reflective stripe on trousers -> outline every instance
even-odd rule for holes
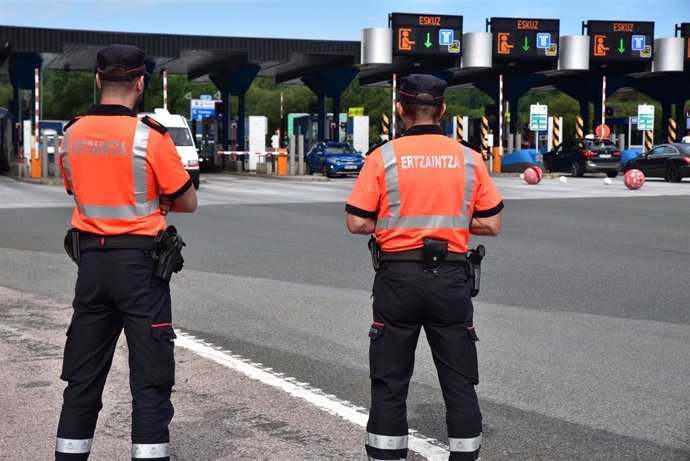
[[[169,443],[161,443],[157,444],[132,444],[132,458],[137,459],[152,459],[170,456],[170,448]]]
[[[147,202],[148,185],[147,164],[146,158],[149,135],[151,128],[140,121],[137,121],[132,150],[132,165],[134,190],[133,191],[134,205],[112,206],[87,204],[82,202],[75,191],[73,185],[72,171],[70,167],[68,154],[69,146],[69,132],[65,133],[63,144],[64,149],[61,153],[66,176],[74,197],[75,202],[81,213],[88,218],[101,219],[123,219],[147,216],[159,210],[159,201],[158,197]]]
[[[60,453],[75,454],[81,454],[90,453],[92,445],[92,439],[73,439],[57,438],[55,451]]]
[[[449,446],[451,452],[474,452],[481,447],[481,433],[479,436],[472,438],[449,438]]]
[[[373,448],[388,450],[393,450],[406,449],[408,446],[408,436],[389,436],[367,433],[366,445],[367,445]]]
[[[465,189],[460,214],[455,216],[400,216],[401,203],[396,159],[392,141],[381,146],[387,195],[390,213],[390,217],[378,217],[376,225],[376,230],[408,228],[417,229],[421,228],[434,229],[443,228],[465,230],[469,228],[470,218],[469,211],[474,184],[474,172],[475,166],[474,159],[471,150],[463,146],[465,174]]]

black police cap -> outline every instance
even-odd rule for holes
[[[399,100],[405,104],[439,106],[443,104],[443,97],[447,84],[444,80],[429,74],[413,74],[401,79]]]
[[[135,46],[115,44],[107,47],[100,50],[97,55],[97,71],[101,80],[112,81],[127,81],[146,74],[145,55],[144,51]]]

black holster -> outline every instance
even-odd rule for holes
[[[380,252],[380,245],[376,242],[376,237],[372,235],[368,243],[368,247],[370,251],[371,255],[372,266],[373,266],[375,272],[378,272],[380,267],[380,258],[379,260]]]
[[[72,228],[68,230],[63,242],[66,253],[75,264],[79,265],[80,258],[80,254],[79,233],[78,229]]]
[[[467,254],[469,277],[471,285],[471,297],[475,297],[479,293],[480,289],[481,267],[481,262],[485,254],[485,247],[482,245],[478,245],[476,249],[471,249]]]
[[[445,260],[448,252],[448,242],[444,240],[436,240],[426,237],[423,241],[422,261],[424,270],[428,272],[437,272]]]
[[[182,249],[186,244],[182,238],[177,232],[176,228],[172,225],[163,230],[159,231],[154,240],[154,258],[157,262],[155,273],[156,278],[169,282],[173,273],[181,271],[183,267],[184,260],[181,254]]]

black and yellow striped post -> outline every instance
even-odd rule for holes
[[[380,135],[384,135],[388,136],[390,132],[390,120],[389,116],[385,113],[381,113],[381,118]]]
[[[553,116],[552,119],[553,123],[552,126],[552,130],[553,148],[556,149],[561,145],[562,141],[561,118],[557,116]]]
[[[584,121],[582,117],[580,115],[576,115],[575,124],[576,122],[575,131],[575,137],[580,139],[584,137]]]
[[[647,152],[651,150],[653,146],[653,132],[652,130],[648,130],[644,132],[644,152]]]
[[[489,158],[489,148],[487,138],[489,131],[489,125],[488,120],[486,116],[481,116],[481,144],[482,154],[485,160]]]
[[[456,115],[455,120],[456,118],[456,138],[459,142],[464,140],[464,132],[463,117],[460,115]]]
[[[677,138],[677,127],[675,119],[669,117],[668,122],[668,143],[675,143]]]

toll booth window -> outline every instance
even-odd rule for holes
[[[194,144],[188,129],[184,128],[177,127],[173,127],[168,129],[171,137],[173,141],[176,146],[193,146]]]

